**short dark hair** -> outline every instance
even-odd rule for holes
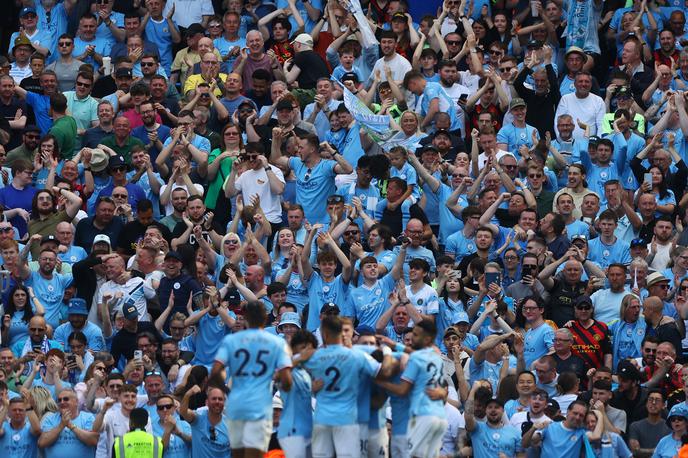
[[[54,111],[61,114],[66,112],[67,108],[67,99],[62,93],[58,92],[50,95],[50,108]]]

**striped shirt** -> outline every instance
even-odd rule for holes
[[[611,354],[611,346],[607,324],[594,320],[590,326],[586,328],[577,320],[566,326],[571,332],[574,338],[574,342],[571,351],[585,362],[587,369],[594,368],[598,368],[604,366],[604,354]]]

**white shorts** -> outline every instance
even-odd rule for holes
[[[359,438],[359,424],[353,424],[351,425],[338,426],[318,425],[314,425],[312,436],[312,452],[313,458],[332,458],[336,453],[337,458],[360,458],[360,447],[353,446],[351,438]]]
[[[409,458],[409,450],[408,437],[405,435],[393,435],[391,441],[391,458]]]
[[[368,441],[367,454],[368,458],[387,458],[388,454],[388,435],[386,427],[384,427],[379,429],[369,430],[368,435]]]
[[[254,449],[267,452],[272,432],[272,418],[253,421],[233,420],[227,420],[227,426],[229,433],[230,443],[231,449]]]
[[[278,439],[281,448],[287,458],[308,458],[310,455],[309,450],[310,440],[302,436],[291,436]]]
[[[409,455],[415,458],[434,458],[439,456],[443,437],[448,425],[447,421],[439,417],[427,416],[417,416],[410,419],[408,429],[408,443]]]

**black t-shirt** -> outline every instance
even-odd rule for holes
[[[185,232],[187,228],[186,224],[182,221],[175,226],[171,236],[172,239],[178,238]],[[198,248],[198,243],[195,236],[192,231],[187,242],[187,243],[194,247],[194,249]],[[211,227],[219,234],[224,234],[225,232],[224,228],[222,228],[216,222],[214,218]],[[202,236],[207,242],[212,244],[212,240],[210,236],[209,231],[204,228],[202,230]]]
[[[33,92],[39,94],[43,94],[43,90],[40,85],[39,78],[33,77],[25,77],[20,83],[20,87],[28,91]]]
[[[585,363],[581,358],[573,354],[572,354],[566,359],[562,359],[556,354],[552,355],[556,363],[557,373],[560,374],[564,372],[574,372],[581,380],[585,379],[587,370]]]
[[[137,219],[126,224],[120,234],[117,245],[117,248],[127,255],[135,255],[136,245],[142,241],[146,230],[149,226],[142,225]],[[159,228],[162,233],[164,239],[169,243],[171,242],[171,235],[169,229],[165,226],[154,221],[151,225]]]
[[[293,59],[293,64],[297,66],[301,70],[297,79],[300,89],[314,89],[316,85],[317,80],[322,77],[329,77],[329,72],[327,66],[321,57],[314,51],[309,50],[296,53]]]
[[[113,78],[111,75],[98,78],[94,84],[91,95],[95,98],[102,98],[108,95],[112,94],[117,91],[117,87]]]
[[[14,119],[18,109],[22,109],[23,115],[28,116],[29,114],[25,103],[21,100],[14,96],[13,96],[9,104],[6,105],[0,101],[0,129],[5,130],[11,135],[8,144],[4,145],[6,152],[19,146],[22,142],[22,131],[19,129],[14,130],[10,128],[9,121]]]
[[[573,304],[576,298],[584,294],[587,286],[587,282],[582,281],[573,286],[560,279],[554,278],[554,286],[550,292],[550,296],[549,305],[546,309],[545,317],[551,320],[560,327],[569,321],[575,319]]]
[[[404,229],[403,224],[403,216],[401,206],[400,204],[393,212],[386,207],[383,211],[382,217],[380,222],[385,225],[390,229],[393,236],[396,237],[402,233]],[[424,225],[429,224],[426,214],[418,204],[415,203],[409,207],[409,211],[410,219],[415,218],[420,220]]]

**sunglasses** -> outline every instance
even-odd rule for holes
[[[142,62],[140,63],[141,67],[152,67],[156,65],[156,63],[154,62]]]
[[[356,235],[360,233],[360,231],[359,231],[351,230],[353,231],[348,231],[344,232],[344,235],[347,236],[351,236]]]
[[[312,170],[311,168],[308,168],[305,175],[304,176],[304,181],[307,182],[308,182],[311,176]]]
[[[210,434],[210,439],[213,443],[214,442],[217,440],[217,435],[216,430],[214,426],[210,426],[209,430]]]
[[[60,47],[67,47],[72,45],[74,43],[70,42],[59,42],[58,45]]]
[[[166,404],[164,405],[158,405],[156,406],[157,410],[171,410],[174,406],[174,404]]]
[[[13,230],[13,228],[11,227],[2,227],[4,228],[0,228],[0,232],[5,233],[14,231]]]
[[[126,171],[126,167],[122,166],[118,167],[116,167],[110,168],[111,172],[122,172]]]
[[[79,87],[91,87],[91,83],[82,82],[76,81],[76,86]]]
[[[117,198],[128,199],[128,195],[124,194],[113,194],[112,197]]]
[[[543,175],[541,174],[532,174],[528,175],[528,178],[533,179],[538,179],[543,177]]]
[[[57,401],[60,402],[69,402],[72,398],[68,396],[66,397],[61,397],[57,398]]]
[[[460,44],[460,41],[456,40],[448,40],[444,42],[449,46],[456,46]]]
[[[582,305],[580,306],[576,306],[575,308],[579,310],[590,310],[593,308],[589,305]]]

